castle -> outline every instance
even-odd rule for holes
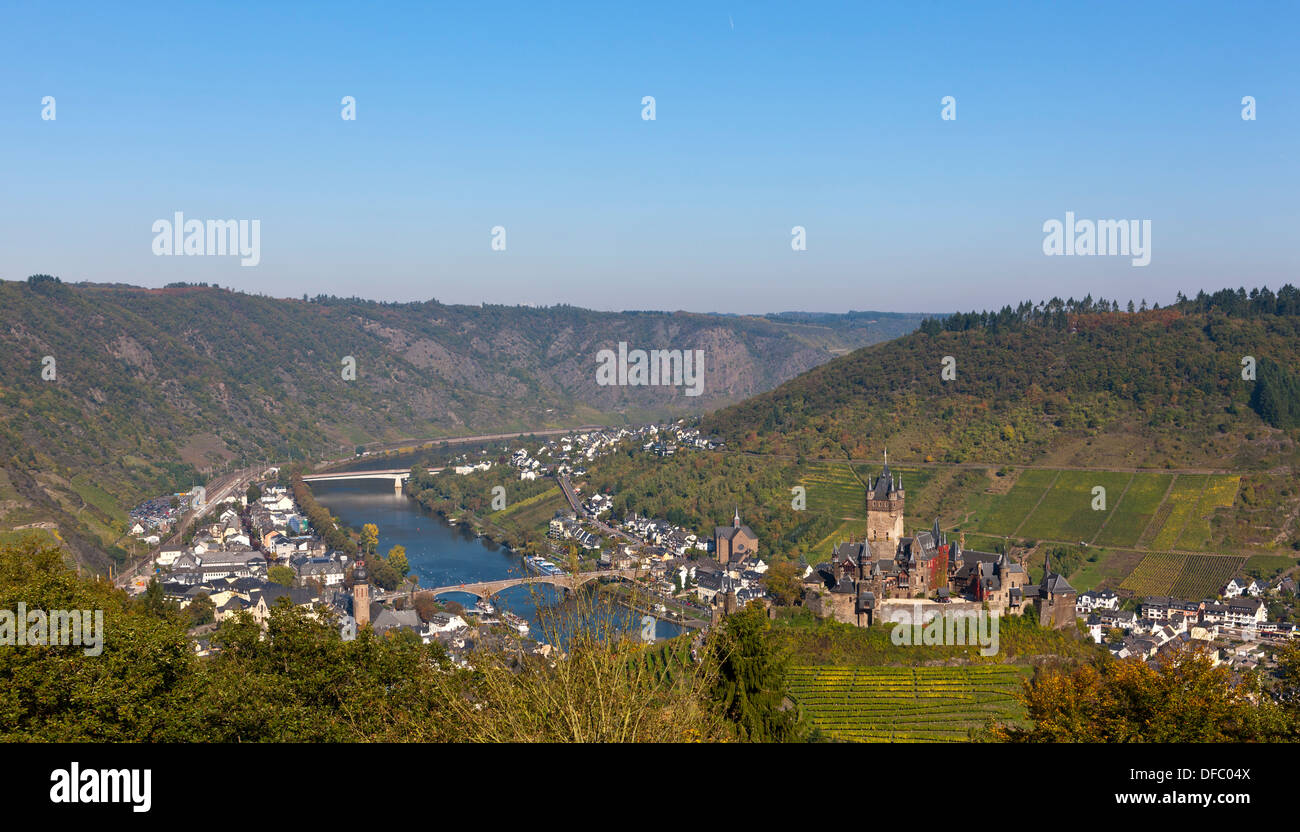
[[[804,605],[819,616],[868,627],[881,615],[884,602],[897,599],[921,599],[942,603],[963,600],[1001,614],[1037,614],[1041,626],[1057,628],[1074,625],[1076,592],[1063,575],[1053,573],[1047,560],[1043,581],[1032,585],[1023,566],[1002,554],[966,550],[963,536],[951,543],[935,518],[932,528],[909,537],[904,534],[905,493],[901,479],[892,475],[886,458],[881,475],[870,481],[866,497],[867,524],[864,540],[838,543],[831,552],[831,559],[810,568],[804,576]]]

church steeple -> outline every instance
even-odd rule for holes
[[[741,524],[739,515],[737,506],[734,511],[733,520],[733,528],[739,528]]]

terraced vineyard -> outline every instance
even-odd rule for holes
[[[1163,552],[1154,552],[1146,555],[1120,585],[1121,589],[1130,590],[1139,596],[1154,595],[1167,595],[1182,571],[1186,559],[1185,555]]]
[[[1216,597],[1229,580],[1239,572],[1247,558],[1206,555],[1192,555],[1187,557],[1181,574],[1172,586],[1169,594],[1174,597],[1192,600]]]
[[[1021,722],[1025,713],[1016,696],[1020,682],[1030,674],[1029,668],[1012,665],[977,665],[965,667],[905,668],[883,667],[792,667],[790,674],[790,693],[815,725],[834,739],[865,742],[913,742],[964,741],[984,729],[990,717],[1009,722]]]
[[[1216,596],[1229,579],[1240,571],[1246,559],[1241,557],[1210,555],[1190,555],[1156,551],[1147,555],[1120,585],[1121,589],[1130,590],[1139,596],[1164,595],[1190,600]]]

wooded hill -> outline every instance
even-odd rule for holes
[[[708,415],[703,425],[740,450],[830,458],[878,459],[887,445],[892,459],[947,462],[1032,463],[1120,468],[1219,468],[1235,470],[1270,470],[1296,462],[1295,428],[1300,422],[1300,292],[1290,285],[1277,292],[1232,290],[1180,300],[1168,308],[1121,310],[1118,301],[1057,300],[991,312],[958,314],[923,324],[918,332],[828,362],[771,391]],[[1253,362],[1254,379],[1243,377]]]
[[[733,316],[667,312],[598,312],[572,307],[453,306],[437,302],[387,303],[330,297],[278,299],[199,285],[152,290],[125,286],[69,285],[46,275],[0,285],[0,529],[51,522],[88,563],[104,567],[93,550],[121,537],[124,505],[203,482],[201,471],[249,461],[336,457],[363,443],[654,419],[713,407],[760,392],[847,350],[914,330],[923,316],[891,314]],[[680,387],[597,386],[597,351],[616,348],[621,340],[631,349],[703,349],[705,356],[703,395],[688,398]],[[355,358],[355,380],[344,379],[345,357]]]

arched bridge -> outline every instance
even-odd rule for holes
[[[417,588],[415,592],[431,592],[436,595],[454,592],[460,592],[474,595],[479,598],[488,598],[506,589],[517,586],[529,584],[546,584],[571,590],[602,577],[615,577],[630,580],[648,575],[650,570],[633,568],[618,570],[603,570],[573,574],[537,575],[509,579],[453,585],[430,588]],[[404,591],[391,593],[391,596],[406,595]],[[377,596],[378,601],[390,595]]]

